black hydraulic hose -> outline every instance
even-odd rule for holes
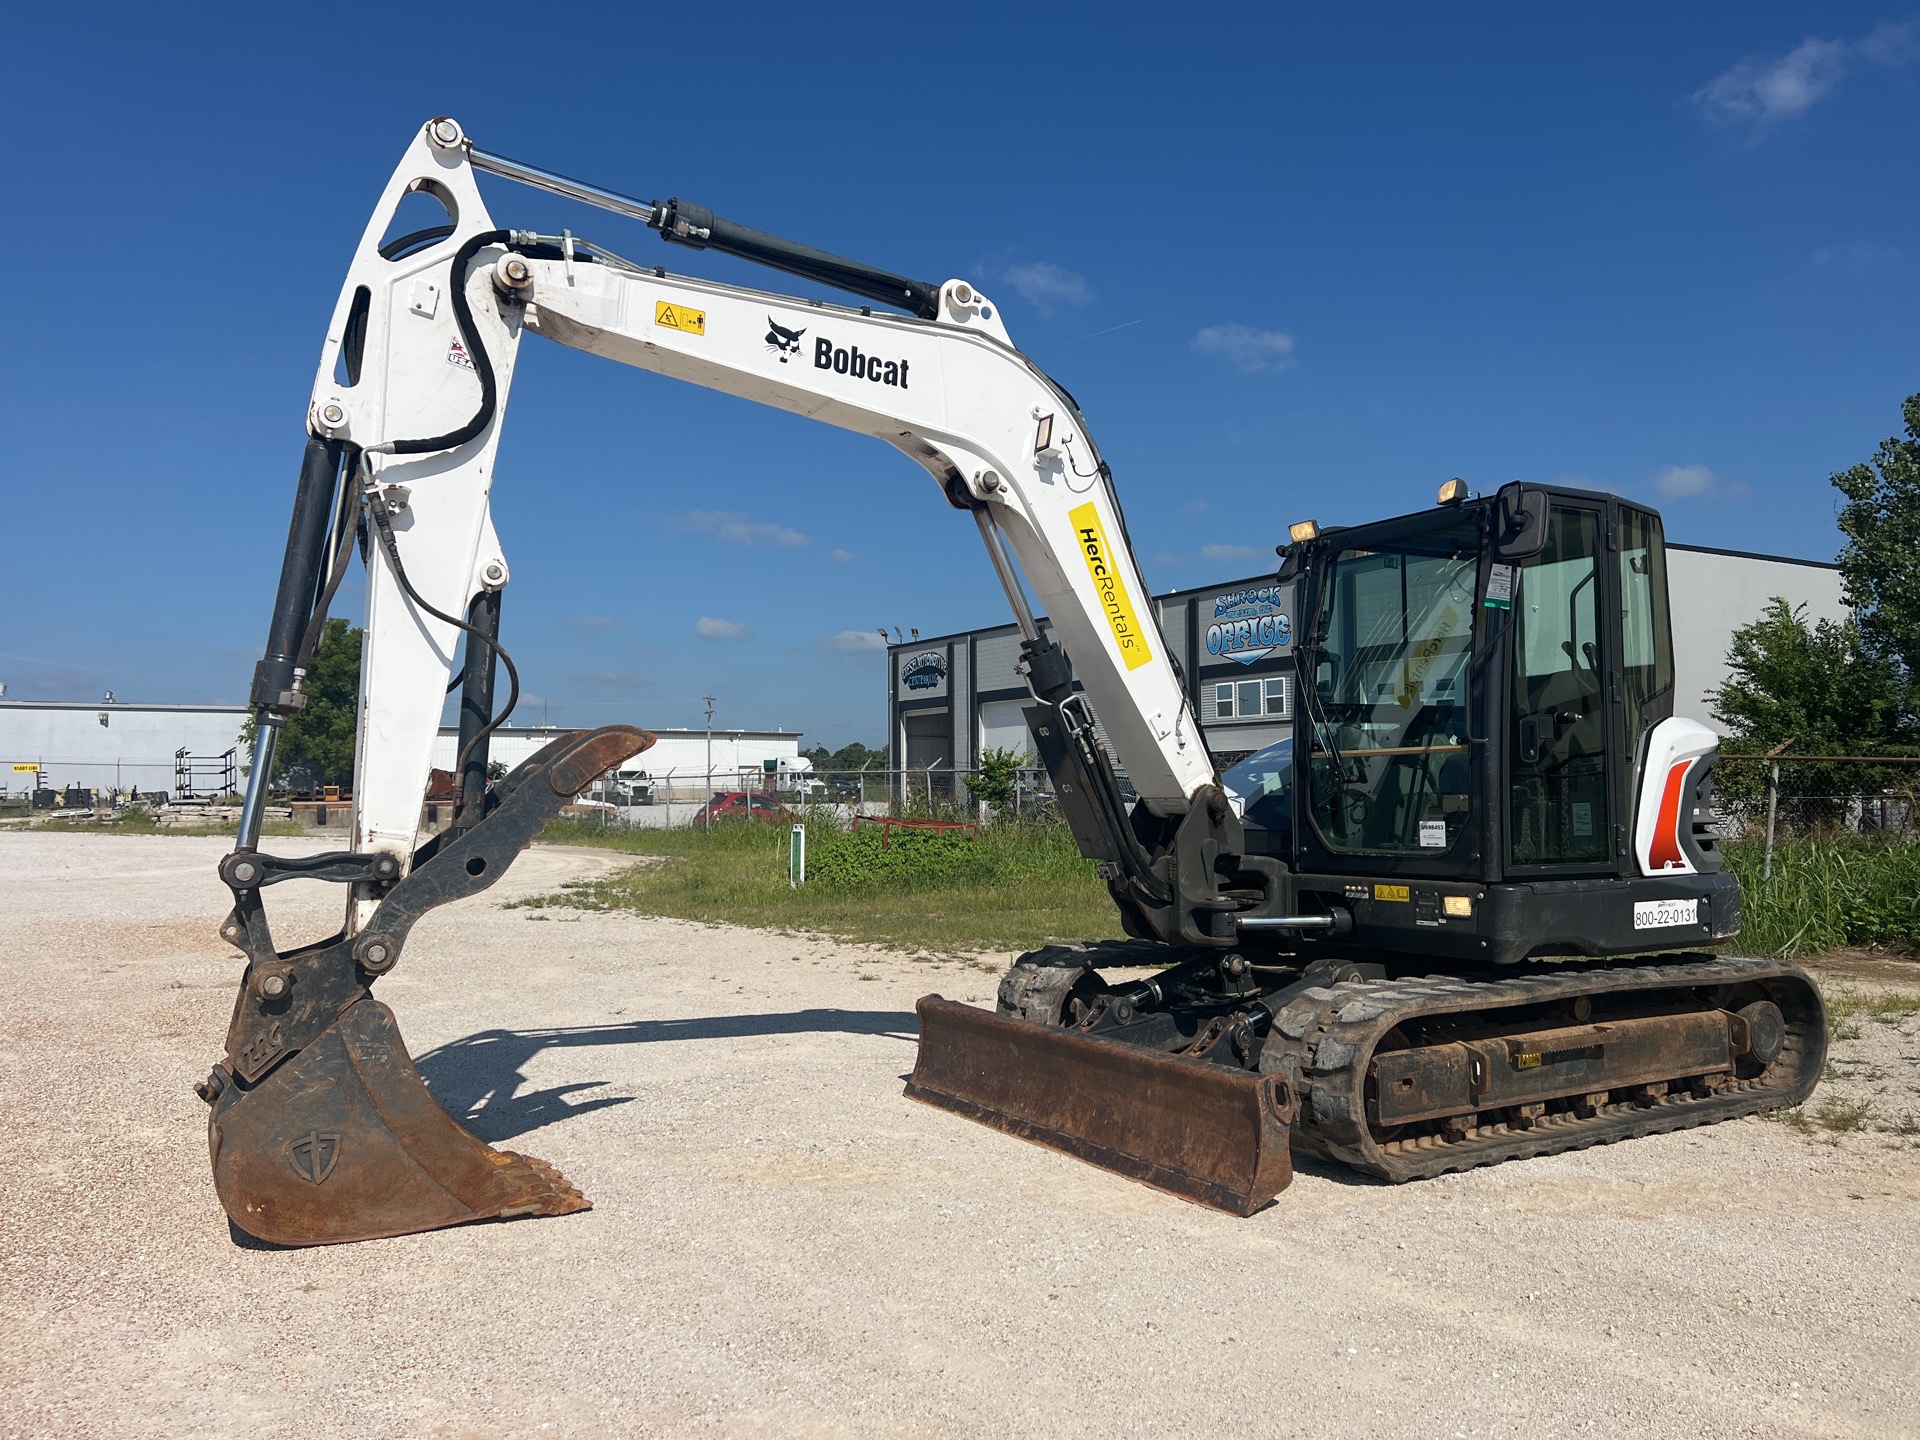
[[[416,606],[445,623],[453,625],[468,636],[469,649],[475,643],[492,649],[507,671],[510,687],[508,703],[462,748],[452,772],[459,776],[474,749],[505,723],[517,704],[520,690],[516,667],[505,649],[470,622],[446,613],[425,600],[412,585],[402,564],[384,498],[375,495],[368,498],[368,509],[377,538],[401,589]],[[468,655],[466,665],[473,664],[478,655]]]
[[[391,261],[399,259],[429,244],[446,238],[454,232],[454,226],[449,224],[429,227],[403,235],[380,246],[378,252],[381,258]]]
[[[422,439],[391,441],[370,448],[375,454],[412,455],[454,449],[477,436],[492,419],[496,406],[497,390],[493,368],[478,335],[466,292],[466,266],[485,246],[510,241],[511,231],[495,230],[475,234],[464,243],[452,260],[450,288],[455,320],[482,387],[481,404],[473,416],[462,426],[441,436]]]

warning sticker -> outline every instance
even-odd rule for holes
[[[666,302],[656,302],[655,313],[655,325],[697,335],[704,335],[706,318],[705,311]]]
[[[1069,511],[1069,518],[1074,528],[1103,612],[1128,671],[1136,669],[1152,660],[1152,652],[1124,581],[1113,564],[1113,554],[1094,504],[1090,501]]]
[[[1482,605],[1486,608],[1510,609],[1513,586],[1513,566],[1496,562],[1490,568],[1485,598]]]
[[[1405,885],[1385,884],[1376,883],[1373,887],[1373,898],[1378,901],[1410,903],[1410,888]]]

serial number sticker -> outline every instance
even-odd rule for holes
[[[1375,884],[1373,888],[1373,898],[1377,901],[1406,903],[1410,902],[1410,891],[1407,885]]]
[[[704,335],[706,316],[705,311],[666,302],[656,302],[655,324],[660,326],[698,335]]]
[[[1419,826],[1419,843],[1422,848],[1446,848],[1448,844],[1445,820],[1422,820]]]
[[[1699,924],[1699,899],[1634,902],[1632,927],[1636,930],[1657,929]]]

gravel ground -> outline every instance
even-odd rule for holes
[[[802,938],[616,914],[500,908],[611,862],[584,852],[535,849],[493,891],[430,916],[382,986],[441,1101],[485,1138],[553,1160],[598,1203],[592,1212],[325,1249],[274,1252],[235,1245],[209,1185],[202,1106],[189,1089],[219,1054],[239,964],[212,929],[224,909],[215,840],[0,834],[0,1185],[0,1435],[602,1436],[1127,1435],[1485,1436],[1920,1435],[1920,1152],[1897,1125],[1920,1076],[1915,1016],[1867,1021],[1840,1060],[1879,1118],[1848,1133],[1756,1119],[1394,1189],[1311,1168],[1261,1216],[1234,1221],[901,1098],[914,1047],[913,999],[930,990],[985,1003],[998,967],[926,961]],[[337,891],[286,885],[273,892],[285,942],[330,930]],[[1896,967],[1866,966],[1843,978],[1872,993],[1920,989]]]

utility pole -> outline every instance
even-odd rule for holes
[[[712,762],[712,721],[715,697],[708,695],[702,697],[706,706],[706,787],[707,801],[703,808],[704,828],[709,834],[711,829],[713,791],[712,782],[713,771]]]

